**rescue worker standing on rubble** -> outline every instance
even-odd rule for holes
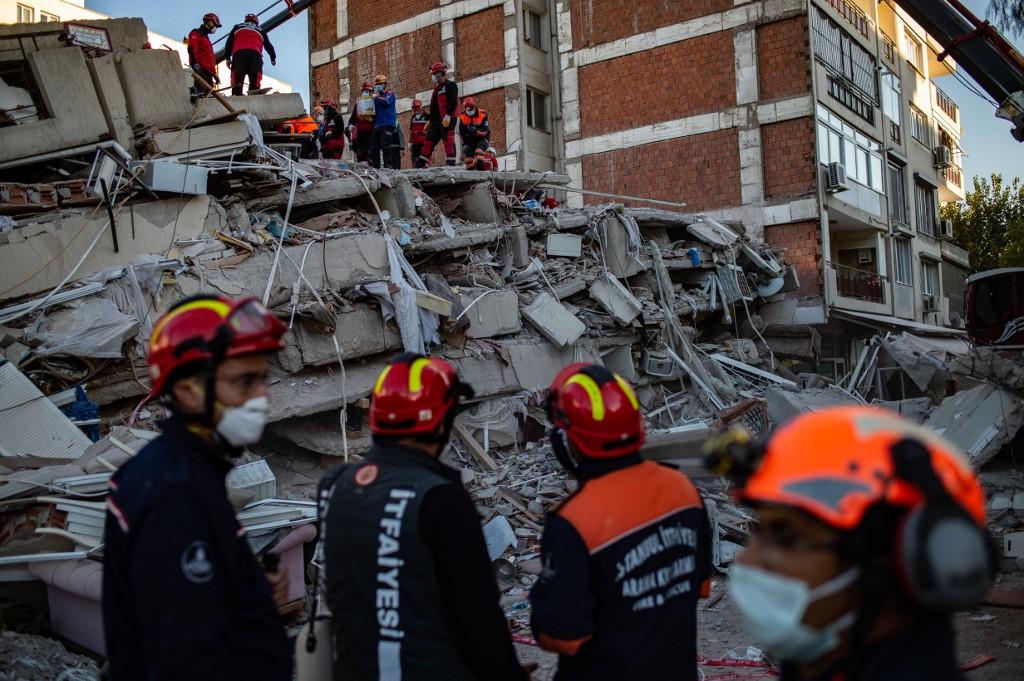
[[[530,593],[533,632],[541,648],[560,654],[556,681],[604,679],[619,681],[697,680],[697,597],[708,595],[711,566],[711,536],[706,512],[693,484],[681,472],[643,459],[638,451],[645,440],[644,423],[634,391],[624,379],[601,366],[578,363],[564,368],[551,384],[548,401],[552,445],[560,462],[579,482],[578,490],[547,517],[541,545],[542,574]]]
[[[374,129],[376,105],[374,99],[374,85],[367,81],[362,84],[361,91],[357,98],[349,119],[347,130],[357,162],[367,162],[369,158],[370,146]]]
[[[204,15],[202,24],[188,34],[187,39],[189,63],[193,71],[209,84],[220,84],[214,50],[209,36],[215,33],[222,25],[218,16],[211,12]],[[197,83],[192,90],[198,94],[203,94],[207,91],[205,87]]]
[[[891,412],[865,406],[831,408],[799,416],[775,431],[765,445],[740,441],[712,446],[712,465],[736,478],[738,499],[755,507],[758,523],[751,525],[751,539],[730,570],[729,591],[756,645],[782,664],[782,681],[960,681],[951,613],[976,607],[992,583],[997,561],[985,527],[984,494],[964,454],[937,435]]]
[[[410,165],[415,166],[419,157],[420,157],[423,145],[426,140],[426,130],[429,123],[429,111],[425,110],[422,105],[422,101],[415,98],[412,102],[412,114],[410,120]]]
[[[463,157],[467,170],[485,170],[489,164],[487,158],[487,151],[490,146],[490,132],[488,114],[483,110],[478,108],[473,97],[466,97],[463,101],[463,111],[459,118],[459,132],[462,144]]]
[[[447,77],[447,68],[443,62],[438,61],[431,65],[431,75],[434,85],[430,105],[427,136],[420,155],[416,162],[416,167],[423,168],[428,166],[436,144],[443,141],[447,166],[454,166],[456,162],[455,129],[459,114],[458,86]]]
[[[202,296],[181,300],[156,322],[151,338],[148,358],[153,396],[159,397],[171,415],[161,423],[162,433],[111,477],[106,519],[102,600],[106,646],[112,679],[237,679],[291,680],[290,649],[277,607],[287,598],[287,576],[281,566],[267,572],[258,564],[241,530],[225,488],[225,477],[244,448],[259,441],[268,411],[266,354],[282,349],[285,327],[254,298],[238,299]]]
[[[244,22],[238,24],[233,27],[226,40],[225,51],[228,56],[227,65],[231,69],[232,89],[232,96],[239,96],[243,95],[243,83],[248,80],[248,94],[260,89],[263,67],[263,54],[264,48],[270,56],[272,65],[276,65],[276,53],[268,35],[260,25],[258,15],[250,13],[246,15]]]
[[[519,665],[499,601],[500,597],[475,506],[462,485],[459,472],[438,460],[447,446],[461,399],[472,397],[473,389],[459,379],[453,367],[443,360],[405,352],[380,374],[372,393],[369,414],[373,446],[361,463],[336,467],[326,474],[320,485],[323,515],[327,604],[334,617],[335,679],[525,681],[529,674]]]
[[[345,148],[344,121],[333,99],[328,98],[321,101],[323,109],[323,120],[320,126],[321,154],[326,159],[341,160]]]
[[[373,92],[375,108],[374,128],[371,139],[369,155],[369,163],[372,167],[381,168],[382,156],[384,168],[399,169],[401,162],[401,145],[397,130],[397,120],[396,99],[388,84],[387,76],[383,75],[378,75],[375,80]]]

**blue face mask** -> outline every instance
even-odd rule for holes
[[[376,85],[375,85],[374,89],[378,94],[384,92],[384,85],[380,84]]]
[[[834,650],[839,644],[839,633],[853,624],[856,616],[849,612],[822,629],[814,629],[803,624],[803,619],[809,606],[815,601],[842,591],[858,579],[861,573],[860,567],[853,567],[812,589],[804,581],[738,563],[730,568],[728,584],[729,594],[740,610],[750,636],[769,654],[788,662],[809,663]]]

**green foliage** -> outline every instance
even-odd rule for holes
[[[1024,36],[1024,0],[990,0],[987,12],[989,17],[1000,30],[1011,35]]]
[[[970,253],[971,269],[975,272],[1001,267],[1024,266],[1024,187],[1018,177],[1006,184],[998,173],[988,179],[976,176],[973,180],[973,190],[967,191],[966,202],[945,204],[941,210],[941,217],[953,221],[953,243]]]

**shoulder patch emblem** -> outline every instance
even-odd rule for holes
[[[359,468],[355,474],[355,482],[360,486],[367,486],[376,480],[378,476],[379,470],[377,464],[368,464]]]
[[[210,548],[207,542],[198,540],[191,543],[183,552],[181,556],[181,567],[183,574],[187,580],[195,584],[204,584],[210,582],[214,575],[213,564],[209,558]]]

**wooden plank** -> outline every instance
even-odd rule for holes
[[[494,471],[499,468],[495,461],[490,457],[480,444],[475,439],[471,433],[461,424],[454,423],[454,431],[459,437],[469,450],[472,455],[483,468],[490,471]]]
[[[450,317],[453,305],[452,302],[429,292],[420,290],[416,290],[416,302],[417,306],[426,310],[434,312],[445,317]]]

